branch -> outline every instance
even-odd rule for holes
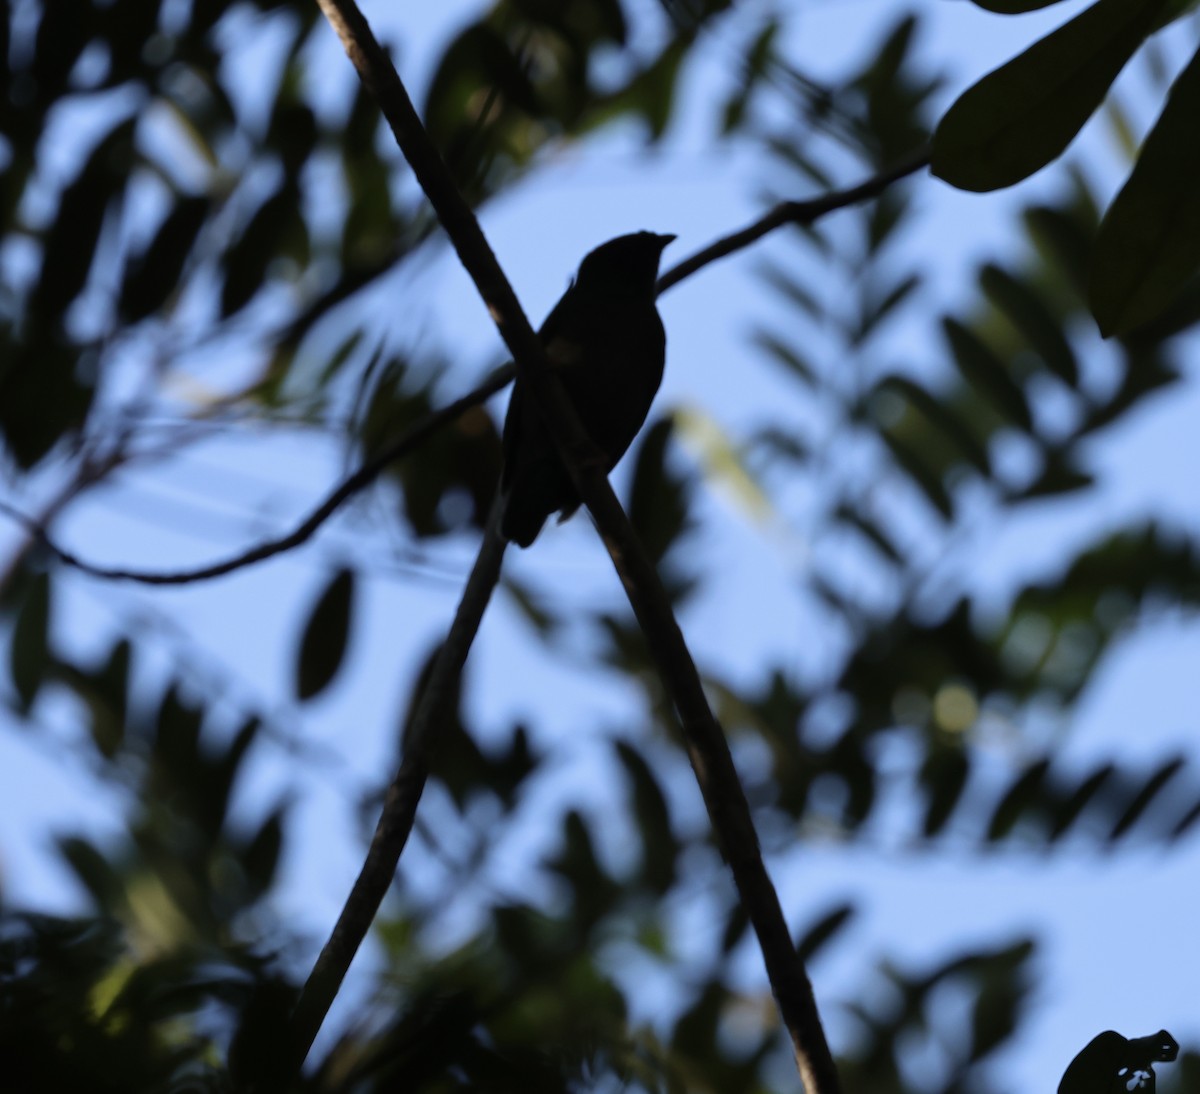
[[[719,239],[663,274],[656,283],[659,295],[711,263],[747,247],[778,228],[788,225],[809,225],[828,213],[877,197],[892,184],[928,166],[930,161],[929,149],[924,147],[891,168],[874,176],[855,186],[807,200],[781,202],[756,221],[742,229]]]
[[[758,937],[771,985],[791,1040],[802,1080],[809,1094],[836,1094],[841,1088],[804,967],[797,954],[772,883],[765,869],[748,805],[722,731],[708,705],[699,676],[662,587],[607,480],[602,461],[550,367],[540,343],[478,225],[424,129],[397,74],[353,0],[317,0],[367,88],[374,94],[405,156],[514,357],[517,371],[545,412],[544,419],[581,496],[596,521],[682,723],[685,744],[716,833],[732,871],[743,904]],[[385,830],[405,764],[389,792],[379,831]],[[314,1034],[323,1014],[308,1022]],[[486,535],[478,570],[489,548]],[[326,947],[337,949],[335,936]]]
[[[374,481],[387,466],[423,443],[428,437],[469,408],[479,404],[511,382],[515,371],[507,365],[482,384],[461,398],[426,416],[343,481],[303,521],[287,534],[261,543],[247,551],[220,562],[196,569],[168,571],[147,571],[96,565],[61,547],[46,532],[44,523],[0,500],[0,511],[21,525],[47,550],[61,562],[90,576],[110,580],[127,580],[150,585],[180,585],[219,577],[297,547],[307,541],[341,505]]]
[[[364,864],[333,930],[307,980],[290,1019],[288,1046],[291,1058],[285,1062],[285,1079],[279,1089],[290,1089],[287,1083],[299,1070],[394,878],[398,860],[407,842],[430,767],[432,735],[452,715],[466,658],[498,578],[506,545],[499,533],[500,504],[498,500],[489,518],[481,546],[446,639],[435,656],[426,679],[422,680],[413,713],[405,732],[401,766],[387,789],[382,810]]]
[[[150,585],[182,585],[223,576],[296,548],[306,542],[341,505],[375,481],[385,468],[420,445],[434,432],[504,388],[515,377],[515,369],[508,364],[465,396],[431,413],[344,480],[314,510],[289,533],[262,542],[252,548],[224,560],[193,569],[154,571],[96,565],[60,546],[47,532],[44,524],[1,502],[0,511],[24,526],[60,562],[98,579],[130,581]],[[781,202],[752,224],[719,239],[665,272],[656,283],[660,295],[713,262],[746,248],[782,226],[811,224],[828,213],[875,198],[892,184],[924,168],[929,164],[929,151],[925,147],[892,168],[851,187],[806,200]]]

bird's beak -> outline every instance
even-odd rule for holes
[[[664,249],[678,237],[673,234],[661,234],[657,237],[660,244],[660,249]]]

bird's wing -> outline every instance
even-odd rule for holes
[[[565,336],[564,331],[571,328],[575,302],[572,283],[543,322],[538,334],[552,366],[569,365],[582,360],[582,347],[580,343]],[[516,458],[522,426],[527,413],[524,386],[518,379],[514,385],[505,420],[502,437],[503,465],[501,487],[506,489],[511,485],[517,462]]]

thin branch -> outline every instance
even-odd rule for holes
[[[661,294],[711,263],[745,248],[777,229],[787,225],[809,225],[828,213],[877,197],[892,184],[928,166],[930,159],[929,148],[922,148],[891,168],[852,187],[805,200],[781,202],[760,218],[743,229],[721,238],[672,268],[659,278],[656,291]]]
[[[405,156],[509,348],[521,377],[545,412],[544,420],[577,489],[594,517],[682,723],[685,744],[716,833],[732,871],[743,904],[758,938],[771,984],[791,1040],[801,1078],[809,1094],[838,1094],[840,1085],[807,975],[791,938],[779,901],[762,859],[752,819],[725,737],[708,705],[699,676],[673,614],[669,600],[607,480],[603,462],[548,363],[545,352],[470,210],[429,138],[395,70],[353,0],[317,0],[367,88],[374,94]],[[401,797],[407,759],[390,790],[378,832],[387,829],[393,804]],[[314,1036],[324,1016],[314,1010],[305,1016],[305,1032]],[[336,954],[338,967],[347,967],[353,952]],[[326,950],[346,950],[335,934]],[[477,572],[490,549],[486,535]]]
[[[219,577],[297,547],[307,541],[339,507],[375,480],[386,467],[418,446],[445,424],[455,419],[469,408],[479,404],[511,382],[514,372],[512,366],[506,366],[465,396],[426,416],[343,481],[290,533],[261,543],[245,552],[199,569],[167,571],[147,571],[96,565],[61,547],[46,532],[44,523],[0,500],[0,511],[26,528],[30,535],[61,562],[90,576],[108,580],[127,580],[150,585],[175,585],[191,583]]]
[[[402,762],[385,795],[382,811],[362,868],[332,932],[306,981],[290,1021],[289,1048],[292,1057],[285,1064],[285,1077],[296,1075],[392,882],[398,862],[412,828],[429,769],[435,730],[453,716],[462,670],[492,592],[498,581],[506,544],[498,532],[501,507],[497,501],[487,523],[482,544],[446,638],[422,684],[404,739]]]

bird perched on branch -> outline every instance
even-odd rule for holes
[[[538,334],[551,364],[589,436],[604,457],[606,470],[611,471],[629,446],[645,420],[662,379],[665,357],[665,332],[655,304],[655,286],[662,249],[676,237],[643,231],[615,238],[593,250],[582,261],[577,276],[543,324]],[[541,409],[518,377],[512,393],[503,432],[504,465],[500,484],[505,503],[500,526],[504,538],[526,548],[533,542],[549,515],[560,511],[560,522],[570,516],[581,502],[543,420]]]

